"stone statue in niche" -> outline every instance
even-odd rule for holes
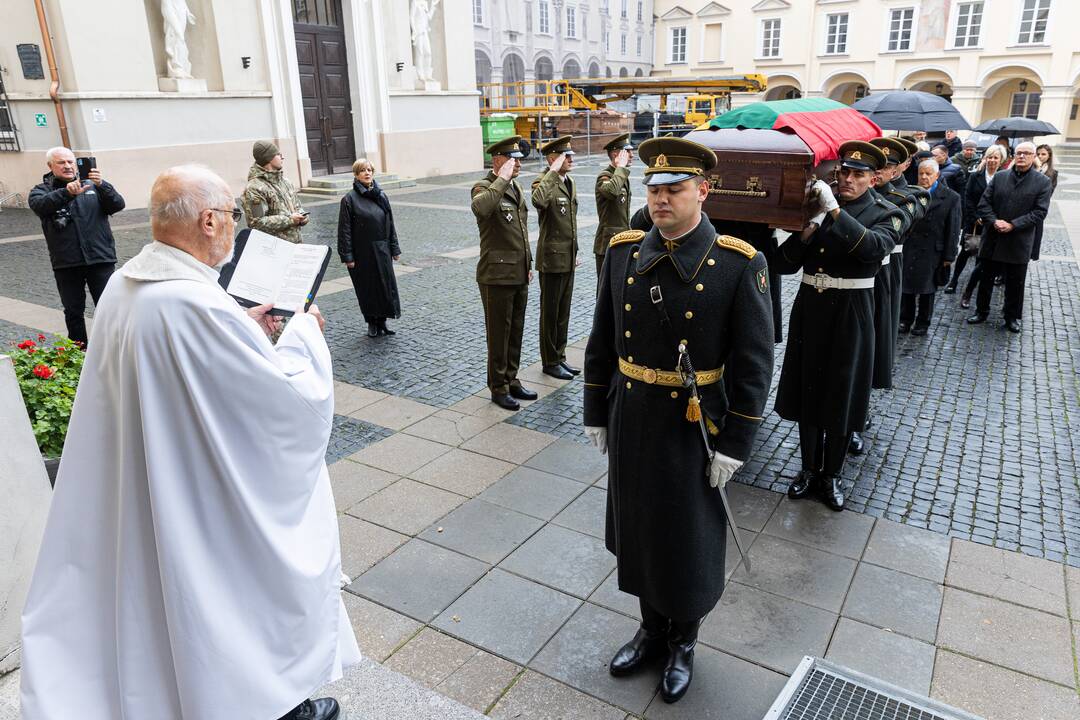
[[[411,36],[414,54],[414,64],[418,79],[426,89],[434,89],[438,87],[432,75],[432,55],[430,37],[432,20],[436,11],[439,0],[411,0],[410,18],[412,31]]]
[[[188,7],[186,0],[161,0],[161,10],[163,18],[167,72],[167,77],[177,79],[192,79],[191,67],[185,35],[188,25],[195,25],[196,19]]]

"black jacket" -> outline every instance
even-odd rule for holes
[[[965,233],[973,233],[975,224],[978,219],[977,209],[982,195],[986,188],[987,183],[985,170],[973,170],[969,175],[964,195],[962,227]],[[1002,175],[1006,171],[999,171]]]
[[[1033,168],[1022,174],[1011,168],[1006,171],[998,171],[982,195],[977,210],[977,215],[983,222],[983,234],[979,258],[1015,264],[1027,263],[1033,256],[1036,237],[1048,212],[1052,189],[1050,179]],[[1004,234],[997,232],[992,225],[998,220],[1006,220],[1014,226],[1012,231]]]
[[[57,178],[51,172],[43,175],[43,182],[31,189],[28,201],[29,206],[40,219],[54,270],[83,265],[116,262],[115,245],[108,217],[124,209],[125,201],[110,183],[104,181],[73,198],[66,190],[67,182]],[[84,180],[83,185],[93,185],[89,180]]]
[[[904,243],[903,261],[904,267],[902,280],[904,294],[927,294],[935,292],[934,273],[945,262],[952,262],[956,257],[960,234],[961,219],[960,196],[939,180],[930,195],[931,200],[925,217],[913,224]]]
[[[393,258],[401,254],[390,203],[376,183],[369,190],[354,180],[354,188],[341,199],[338,226],[338,252],[342,263],[355,262],[349,272],[363,315],[372,320],[400,317],[400,299],[393,267]]]

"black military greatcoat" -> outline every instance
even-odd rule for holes
[[[873,289],[817,289],[801,283],[791,312],[786,352],[776,399],[776,412],[786,419],[821,427],[828,432],[843,434],[864,430],[871,386],[875,347]],[[838,279],[873,278],[882,267],[881,262],[897,242],[903,223],[899,210],[869,191],[842,206],[837,219],[828,214],[820,227],[804,244],[796,233],[780,246],[774,269],[782,273],[822,273]]]
[[[894,300],[892,263],[899,260],[899,254],[891,253],[883,259],[883,265],[875,276],[873,299],[874,303],[874,330],[875,344],[872,389],[891,389],[897,333],[893,321],[894,314],[893,307]],[[910,218],[908,212],[901,212],[902,225],[899,232],[900,243],[910,228]],[[895,196],[886,199],[884,185],[880,190],[870,189],[886,202],[895,206]],[[914,202],[905,196],[904,203]]]
[[[725,368],[723,381],[700,387],[702,409],[716,431],[711,440],[716,451],[740,460],[747,459],[767,400],[773,365],[771,305],[765,259],[746,242],[717,235],[704,213],[697,228],[669,250],[658,230],[622,232],[612,240],[602,269],[593,326],[585,354],[584,425],[608,428],[609,462],[606,547],[617,556],[619,589],[642,598],[667,617],[677,620],[699,619],[712,609],[723,591],[726,525],[719,494],[707,484],[705,444],[698,423],[687,420],[689,390],[631,379],[620,371],[619,359],[654,370],[676,370],[678,342],[685,342],[696,372]],[[653,276],[658,281],[675,340],[664,331],[649,292]]]
[[[929,195],[925,189],[917,185],[908,185],[902,175],[890,183],[884,184],[880,190],[886,199],[899,207],[907,226],[902,227],[900,237],[892,252],[888,270],[890,276],[889,287],[890,291],[891,329],[890,336],[895,347],[895,341],[898,331],[903,280],[903,244],[906,233],[914,223],[923,218],[929,205]],[[892,388],[891,376],[895,355],[889,365],[887,385],[883,374],[885,369],[875,361],[874,382],[873,388]]]

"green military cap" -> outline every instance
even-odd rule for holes
[[[647,139],[638,147],[638,153],[647,167],[645,173],[645,185],[655,185],[674,184],[695,177],[702,177],[717,164],[716,155],[712,150],[698,143],[681,138],[669,137]]]
[[[575,153],[571,147],[572,135],[566,135],[554,139],[540,147],[540,151],[542,155],[557,154],[574,155]]]
[[[486,153],[493,156],[498,155],[504,155],[513,158],[524,158],[526,155],[521,150],[522,138],[518,135],[513,135],[491,144],[484,149]]]
[[[870,140],[870,143],[882,150],[886,157],[887,164],[892,165],[898,165],[907,160],[909,153],[905,145],[895,138],[880,137]]]
[[[630,141],[630,133],[624,133],[614,138],[604,146],[604,150],[609,151],[615,151],[625,149],[632,149],[633,147]]]
[[[861,141],[849,141],[840,145],[839,152],[842,167],[859,170],[874,171],[884,168],[887,162],[885,154],[877,147],[869,142]]]
[[[919,149],[915,142],[907,138],[899,137],[895,139],[907,149],[909,158],[914,156],[919,150]]]

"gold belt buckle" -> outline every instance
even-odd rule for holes
[[[657,373],[654,369],[650,368],[643,368],[642,379],[645,383],[650,384],[655,384],[657,377]]]

